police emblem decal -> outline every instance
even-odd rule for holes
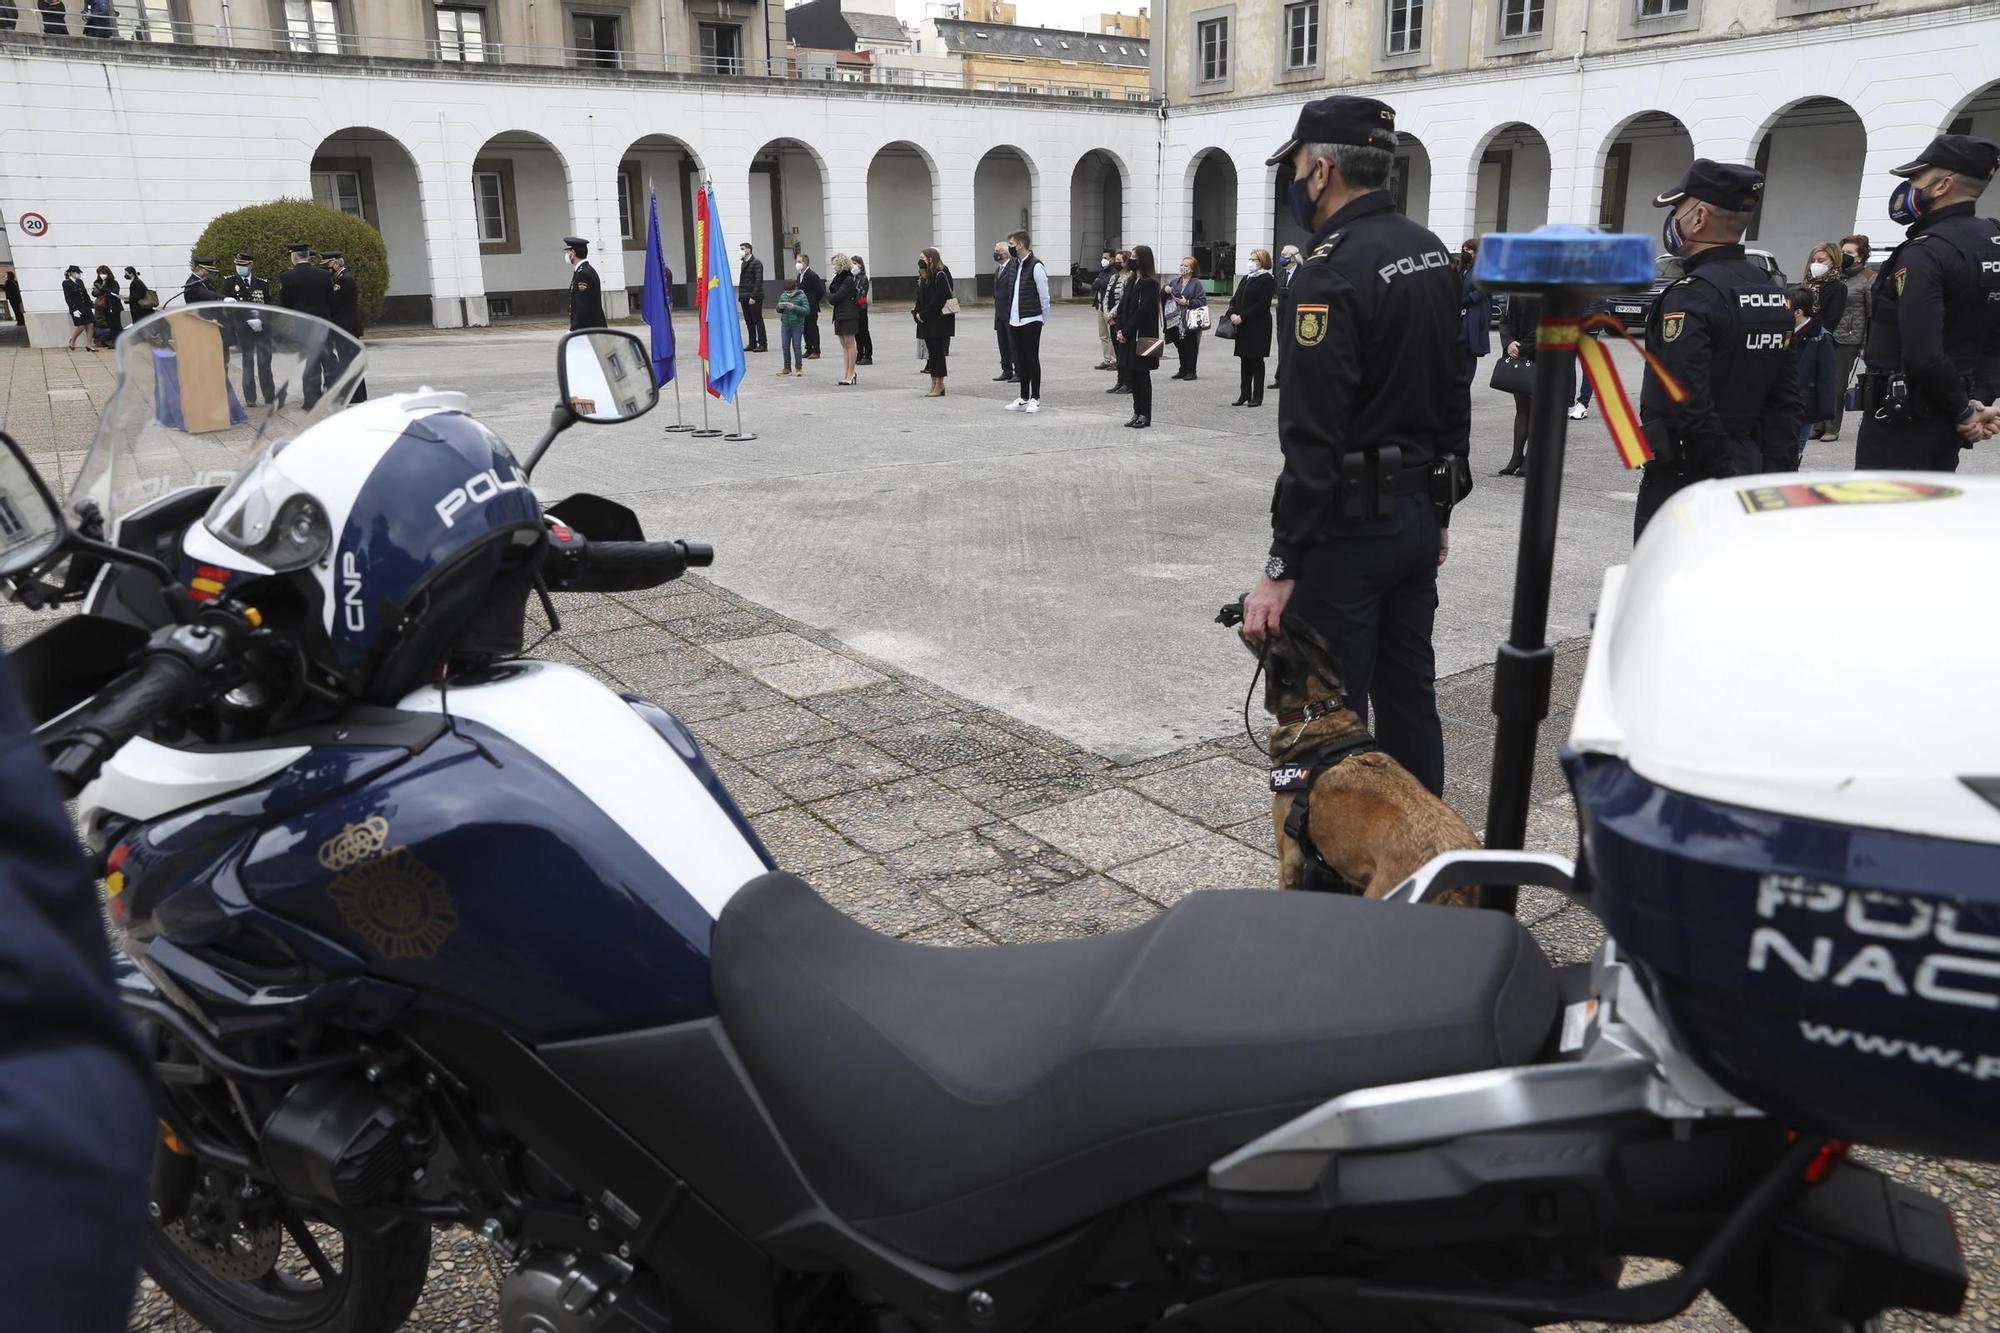
[[[1893,280],[1896,292],[1899,297],[1903,294],[1909,268],[1904,267],[1896,270],[1893,275]]]
[[[1302,304],[1295,308],[1295,342],[1300,346],[1317,346],[1323,339],[1327,329],[1328,306],[1323,304],[1311,305]]]
[[[387,848],[389,825],[385,818],[377,816],[349,825],[320,845],[317,858],[326,869],[338,872],[327,890],[344,921],[387,961],[434,958],[460,921],[441,876],[404,847]]]
[[[1676,341],[1681,334],[1685,323],[1685,312],[1673,312],[1663,315],[1661,325],[1662,339],[1666,344]]]

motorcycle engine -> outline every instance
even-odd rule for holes
[[[328,1200],[351,1208],[380,1202],[420,1164],[421,1156],[413,1151],[405,1115],[382,1089],[350,1074],[308,1080],[291,1091],[266,1122],[262,1138],[265,1158],[280,1187],[291,1196]]]
[[[501,1283],[499,1295],[501,1333],[645,1333],[670,1327],[663,1314],[641,1308],[644,1303],[625,1299],[630,1291],[626,1284],[633,1270],[630,1264],[607,1255],[580,1256],[572,1253],[547,1251],[525,1258]]]

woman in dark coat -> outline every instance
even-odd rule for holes
[[[1142,429],[1149,427],[1153,399],[1151,373],[1160,364],[1162,341],[1162,292],[1151,247],[1133,246],[1131,266],[1134,276],[1122,293],[1116,316],[1116,339],[1125,352],[1127,377],[1133,400],[1134,415],[1125,425]]]
[[[1493,299],[1491,294],[1475,284],[1473,274],[1478,242],[1468,239],[1461,248],[1461,311],[1464,336],[1472,372],[1476,378],[1477,362],[1491,351],[1490,333],[1492,321]]]
[[[124,271],[127,282],[127,305],[135,321],[153,313],[156,308],[155,299],[136,268],[128,266]]]
[[[99,337],[103,346],[112,346],[123,329],[123,305],[118,284],[108,266],[99,265],[93,290],[99,316]]]
[[[955,332],[955,315],[945,312],[945,306],[954,296],[952,274],[943,264],[938,250],[933,247],[922,251],[918,262],[917,291],[912,314],[927,351],[925,371],[931,378],[931,386],[925,397],[944,396],[949,342]]]
[[[1273,326],[1272,302],[1276,291],[1275,279],[1270,271],[1271,257],[1267,250],[1257,249],[1251,254],[1252,268],[1233,292],[1225,318],[1235,327],[1234,348],[1240,363],[1240,393],[1233,406],[1260,406],[1263,400],[1265,363],[1270,351]]]
[[[82,280],[80,266],[70,265],[66,271],[62,286],[66,308],[72,321],[73,329],[68,345],[69,350],[74,350],[79,336],[87,336],[92,325],[94,304],[91,292]],[[95,351],[95,344],[87,339],[85,348]]]
[[[1535,357],[1537,331],[1541,304],[1539,298],[1516,293],[1511,296],[1501,319],[1500,327],[1503,346],[1508,357],[1521,357],[1532,363]],[[1524,475],[1526,443],[1528,439],[1532,394],[1524,391],[1515,393],[1515,412],[1512,453],[1509,462],[1495,475],[1506,476]]]
[[[1841,248],[1830,243],[1822,243],[1810,249],[1806,266],[1806,279],[1799,290],[1795,310],[1804,312],[1809,322],[1795,332],[1793,345],[1798,359],[1800,398],[1805,407],[1805,426],[1797,456],[1801,461],[1806,438],[1821,438],[1824,424],[1840,410],[1839,396],[1845,393],[1845,383],[1836,380],[1838,358],[1833,333],[1844,316],[1849,294],[1840,277]]]
[[[859,288],[850,261],[844,253],[832,256],[833,276],[827,287],[827,302],[831,308],[834,331],[841,345],[843,354],[843,377],[836,383],[850,386],[857,381],[856,366],[858,358],[857,338],[860,321]]]

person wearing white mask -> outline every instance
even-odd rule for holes
[[[1823,436],[1822,423],[1833,415],[1845,384],[1837,381],[1837,361],[1831,330],[1839,325],[1849,294],[1840,280],[1838,263],[1841,252],[1831,241],[1814,245],[1807,255],[1806,279],[1795,295],[1796,324],[1793,345],[1797,354],[1800,399],[1805,409],[1793,466],[1801,463],[1808,439]],[[1776,469],[1777,458],[1766,459]]]
[[[1280,249],[1276,277],[1278,288],[1278,313],[1275,329],[1276,337],[1281,340],[1287,337],[1293,323],[1292,316],[1291,284],[1298,270],[1301,254],[1295,245],[1287,244]],[[1280,387],[1283,358],[1281,354],[1277,359],[1277,368],[1273,370],[1269,387],[1275,389]]]
[[[811,268],[810,255],[800,252],[794,259],[800,289],[807,294],[809,307],[804,336],[805,359],[819,359],[821,351],[819,314],[827,293],[827,282]]]
[[[1234,353],[1240,364],[1240,392],[1232,406],[1262,406],[1264,392],[1264,366],[1270,352],[1273,328],[1272,302],[1276,291],[1276,282],[1270,270],[1271,255],[1267,250],[1256,249],[1244,266],[1244,277],[1237,285],[1224,318],[1234,326]]]
[[[1108,298],[1118,272],[1115,262],[1115,251],[1108,247],[1101,252],[1099,269],[1091,281],[1092,304],[1097,320],[1102,358],[1095,368],[1101,370],[1116,369],[1116,351],[1113,343],[1111,322],[1116,302]]]

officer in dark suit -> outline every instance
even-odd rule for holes
[[[1009,243],[995,242],[993,257],[996,266],[994,284],[993,319],[1000,360],[1000,373],[994,377],[993,382],[1016,382],[1016,371],[1010,325],[1014,288],[1018,280],[1019,260],[1009,254]]]
[[[333,279],[331,300],[332,322],[359,342],[363,339],[364,327],[360,308],[358,281],[346,265],[343,252],[336,250],[322,252],[321,261]],[[349,364],[361,357],[360,349],[337,344],[331,348],[330,357],[333,363],[328,376],[329,381],[336,380]],[[364,379],[358,382],[349,403],[365,402],[368,396]]]
[[[588,242],[580,237],[565,237],[565,256],[572,266],[570,282],[570,309],[569,328],[573,330],[605,327],[607,322],[604,312],[600,279],[595,269],[587,260]]]
[[[274,402],[271,341],[262,319],[249,312],[235,312],[231,321],[235,343],[242,357],[242,393],[245,407],[259,403],[258,389],[261,384],[263,402]],[[223,300],[266,305],[272,303],[268,279],[254,274],[254,254],[243,252],[235,256],[235,272],[223,280]]]
[[[1648,314],[1644,344],[1687,391],[1684,400],[1674,403],[1650,366],[1642,384],[1639,409],[1641,426],[1655,458],[1644,465],[1634,525],[1635,543],[1659,508],[1677,491],[1705,479],[1796,469],[1798,433],[1803,413],[1791,343],[1793,320],[1786,296],[1765,269],[1747,259],[1741,241],[1765,185],[1762,174],[1747,166],[1696,158],[1678,187],[1655,198],[1655,206],[1670,210],[1661,230],[1666,251],[1681,258],[1685,275],[1660,293]]]
[[[1445,245],[1431,232],[1399,214],[1387,190],[1397,141],[1393,110],[1375,99],[1342,95],[1305,106],[1290,141],[1266,164],[1292,163],[1291,211],[1313,240],[1292,282],[1279,431],[1284,461],[1272,502],[1273,538],[1264,575],[1245,600],[1245,632],[1254,643],[1301,618],[1337,648],[1348,701],[1365,719],[1372,701],[1379,744],[1434,792],[1443,792],[1443,745],[1434,689],[1435,663],[1431,637],[1451,505],[1468,490],[1469,364],[1463,345],[1459,282]]]
[[[741,260],[738,278],[738,298],[741,306],[748,353],[763,353],[768,351],[768,334],[763,312],[765,301],[765,276],[762,261],[755,256],[751,244],[747,241],[738,245]]]
[[[194,256],[191,261],[191,273],[184,283],[182,297],[184,304],[189,305],[220,300],[221,296],[209,282],[215,265],[213,258],[206,256]]]
[[[150,1072],[117,1003],[98,897],[5,660],[0,654],[0,1129],[0,1248],[7,1276],[8,1327],[105,1333],[123,1330],[138,1268],[155,1128]]]
[[[312,262],[312,247],[306,242],[287,243],[291,264],[279,280],[279,300],[284,307],[331,322],[333,287],[331,274]],[[302,348],[301,385],[303,407],[309,410],[316,405],[324,390],[327,367],[323,358],[323,349]]]
[[[1855,467],[1956,471],[1961,450],[1984,436],[1979,415],[2000,395],[2000,221],[1974,216],[1977,201],[2000,167],[2000,147],[1987,140],[1948,134],[1937,137],[1916,160],[1892,170],[1905,181],[1890,198],[1890,218],[1908,227],[1907,237],[1880,267],[1871,292],[1871,321],[1864,355],[1868,372],[1859,381],[1861,420]]]

